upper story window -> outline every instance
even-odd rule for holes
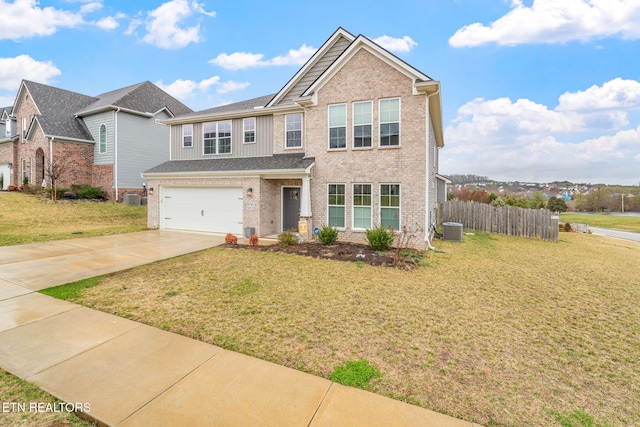
[[[357,102],[353,103],[353,147],[355,148],[372,147],[372,127],[373,105],[373,101],[366,101],[362,102]]]
[[[225,121],[221,122],[211,122],[203,124],[204,141],[204,155],[219,154],[226,154],[231,153],[231,121]]]
[[[329,105],[329,149],[339,149],[346,148],[346,104],[340,104],[336,105]]]
[[[247,118],[243,119],[243,130],[244,136],[243,143],[256,143],[256,118],[252,117],[253,118]]]
[[[27,128],[27,122],[26,118],[23,117],[21,121],[21,126],[22,126],[21,130],[22,138],[23,141],[21,142],[24,142],[26,138]]]
[[[99,153],[102,154],[106,153],[107,149],[107,132],[105,124],[101,124],[99,130]]]
[[[380,100],[379,105],[380,140],[380,146],[400,146],[400,99],[398,98]]]
[[[285,148],[297,148],[302,147],[302,113],[297,113],[295,114],[289,114],[285,116]]]
[[[185,147],[192,147],[193,145],[193,125],[191,124],[186,124],[182,125],[182,146]]]

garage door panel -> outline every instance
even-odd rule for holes
[[[241,188],[204,188],[168,187],[163,190],[163,228],[213,232],[242,234],[242,211],[243,205]]]

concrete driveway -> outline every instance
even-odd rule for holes
[[[224,243],[224,235],[161,230],[153,230],[134,233],[88,238],[83,238],[15,246],[0,247],[0,301],[4,290],[13,289],[13,293],[22,291],[9,284],[21,286],[26,293],[91,277],[123,270],[137,266],[213,247]]]

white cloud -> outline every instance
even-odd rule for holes
[[[298,49],[292,49],[285,55],[280,55],[268,60],[263,60],[265,54],[259,54],[244,52],[237,52],[230,54],[222,53],[208,62],[213,64],[229,70],[237,70],[256,67],[276,66],[297,65],[302,65],[318,50],[304,44]]]
[[[190,2],[186,0],[171,0],[161,5],[156,9],[149,12],[145,25],[147,33],[142,39],[146,43],[162,48],[169,49],[175,49],[182,48],[192,43],[196,43],[202,41],[202,37],[200,33],[200,25],[196,24],[191,26],[185,25],[184,21],[188,18],[195,14],[203,14],[209,16],[215,16],[215,12],[206,12],[201,4],[194,1]],[[131,34],[136,28],[130,26],[126,33]]]
[[[17,92],[19,86],[22,79],[37,81],[47,85],[55,76],[61,75],[61,71],[50,61],[43,62],[35,60],[27,55],[21,55],[14,58],[0,58],[0,89],[5,90],[13,91]]]
[[[221,82],[219,76],[215,76],[199,81],[178,79],[172,83],[165,85],[162,80],[155,82],[156,85],[173,96],[183,101],[208,93],[211,88],[215,88],[217,94],[225,94],[230,92],[244,89],[249,86],[249,82],[237,82],[231,81]]]
[[[639,82],[615,79],[598,86],[594,86],[584,91],[563,94],[559,98],[558,106],[552,109],[527,99],[520,99],[514,102],[506,97],[492,100],[474,99],[459,108],[457,116],[445,130],[447,148],[442,154],[441,170],[445,173],[474,173],[498,179],[522,179],[542,181],[557,179],[566,179],[589,182],[632,183],[637,182],[637,175],[640,165],[636,156],[640,149],[640,116],[637,112],[640,102],[620,89],[636,88]],[[626,129],[632,117],[634,123],[630,129]]]
[[[56,9],[53,7],[47,7],[41,8],[36,0],[16,0],[12,3],[9,3],[4,0],[0,0],[0,9],[2,12],[2,25],[0,25],[0,40],[7,39],[18,40],[24,38],[29,38],[39,36],[47,36],[55,33],[61,28],[73,28],[79,26],[84,23],[82,13],[74,13],[69,11]]]
[[[557,110],[562,111],[578,111],[604,109],[636,109],[640,108],[640,82],[633,80],[624,80],[619,78],[607,82],[601,87],[594,85],[586,90],[573,93],[568,92],[560,96]]]
[[[103,5],[101,1],[92,1],[87,3],[86,3],[81,6],[80,11],[81,14],[85,14],[93,12],[99,10],[103,8]]]
[[[118,27],[119,23],[115,17],[106,17],[96,21],[96,25],[100,28],[106,30],[112,30]]]
[[[396,38],[384,35],[373,40],[374,42],[385,49],[394,52],[408,52],[418,45],[411,37],[407,36],[400,38]]]
[[[220,94],[224,94],[235,91],[242,90],[248,87],[251,84],[248,82],[241,82],[229,81],[221,83],[220,87],[215,91]]]
[[[476,46],[487,43],[496,43],[500,45],[515,45],[525,43],[561,43],[576,40],[584,41],[594,38],[617,36],[627,39],[640,39],[640,2],[636,0],[534,0],[530,7],[523,5],[521,0],[514,0],[510,11],[488,26],[478,23],[467,25],[457,31],[448,41],[452,47],[463,47]]]

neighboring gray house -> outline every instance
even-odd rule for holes
[[[171,126],[171,160],[142,173],[149,181],[148,225],[152,227],[243,234],[254,232],[259,236],[270,236],[288,229],[298,229],[308,236],[316,228],[326,224],[336,227],[343,239],[363,240],[367,229],[380,225],[400,230],[405,229],[420,236],[418,245],[427,245],[440,191],[447,190],[438,173],[439,151],[444,145],[439,83],[363,36],[354,36],[340,27],[278,93],[234,104],[175,117],[164,121]]]
[[[0,139],[0,165],[11,164],[10,184],[21,185],[25,180],[34,185],[50,186],[48,170],[59,165],[64,165],[64,172],[59,181],[59,185],[86,184],[103,187],[111,199],[119,200],[124,193],[142,193],[144,181],[139,177],[142,171],[169,158],[169,129],[159,121],[192,112],[188,107],[148,81],[109,92],[93,97],[30,81],[23,80],[5,125],[13,120],[13,137]]]

